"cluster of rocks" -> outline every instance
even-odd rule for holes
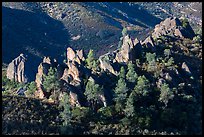
[[[37,86],[37,90],[34,95],[39,98],[43,99],[47,97],[46,93],[43,89],[43,85],[42,85],[44,78],[48,73],[50,67],[57,69],[57,77],[63,86],[62,87],[63,91],[70,93],[72,105],[76,105],[80,106],[79,96],[83,94],[83,84],[84,84],[82,76],[87,75],[85,71],[84,64],[85,59],[84,54],[82,50],[74,50],[68,46],[67,51],[67,60],[66,65],[58,64],[56,60],[52,60],[48,57],[44,57],[43,62],[38,66],[38,70],[35,81]],[[131,62],[135,62],[137,58],[141,56],[143,46],[146,46],[154,51],[155,47],[153,36],[157,38],[163,35],[169,35],[174,34],[172,35],[178,36],[182,38],[186,36],[184,35],[182,25],[179,19],[175,18],[168,18],[156,26],[155,27],[154,31],[151,36],[147,37],[143,42],[136,39],[132,40],[129,35],[123,36],[122,40],[122,44],[121,48],[103,55],[99,57],[100,66],[101,70],[110,72],[115,75],[117,75],[118,70],[116,70],[115,64],[126,64],[131,61]],[[13,60],[9,65],[7,71],[7,78],[14,79],[14,81],[26,83],[27,81],[24,68],[26,70],[25,63],[26,59],[22,53],[21,55]],[[159,87],[166,80],[172,81],[171,74],[167,73],[160,77],[164,79],[158,79],[157,86]],[[190,76],[191,72],[185,62],[182,65],[182,69],[186,71]],[[104,105],[106,105],[106,100],[103,94],[99,96]],[[90,74],[87,76],[90,77]]]
[[[180,37],[181,38],[193,38],[194,36],[195,35],[193,30],[189,24],[188,23],[185,29],[182,23],[178,18],[174,17],[175,18],[171,17],[169,18],[168,18],[163,21],[159,24],[156,25],[154,29],[154,32],[152,33],[152,37],[157,38],[159,38],[161,36],[167,35]]]
[[[125,64],[130,61],[135,62],[135,59],[139,57],[141,55],[142,45],[140,41],[136,38],[135,40],[132,40],[129,35],[127,35],[123,37],[122,44],[121,48],[112,52],[105,54],[99,57],[100,65],[100,66],[102,70],[111,72],[113,74],[117,75],[117,73],[115,69],[113,68],[115,68],[114,64],[118,63],[123,64]]]

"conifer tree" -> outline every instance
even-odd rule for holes
[[[119,75],[118,77],[124,79],[125,79],[125,70],[123,66],[122,66],[120,70]]]
[[[150,71],[154,71],[156,68],[156,54],[154,53],[146,53],[146,59],[148,63],[148,69],[146,70]]]
[[[134,92],[139,95],[146,96],[150,90],[150,84],[147,78],[143,75],[144,76],[139,76],[138,79],[137,84],[134,89]]]
[[[90,70],[93,66],[94,60],[94,55],[93,50],[89,50],[89,52],[86,60],[87,66]]]
[[[135,112],[134,107],[134,98],[133,91],[128,98],[126,103],[125,112],[126,116],[129,117],[133,117]]]
[[[48,71],[48,75],[46,76],[44,75],[43,87],[45,88],[47,92],[51,92],[51,90],[54,90],[55,93],[55,90],[58,90],[60,86],[59,83],[59,82],[57,78],[57,71],[55,67],[53,70],[52,66]]]
[[[71,114],[70,100],[69,102],[70,98],[68,94],[69,93],[65,93],[62,97],[62,99],[60,101],[59,107],[63,107],[63,111],[61,112],[60,113],[60,117],[62,118],[63,122],[60,129],[61,134],[69,135],[72,134],[71,122],[72,112]]]
[[[134,65],[130,62],[128,64],[128,71],[126,75],[126,79],[130,82],[132,83],[136,82],[136,81],[138,77],[138,76],[134,69]]]
[[[172,99],[173,99],[174,96],[173,93],[169,87],[169,85],[165,83],[164,82],[161,86],[160,90],[161,90],[159,101],[163,102],[165,105],[166,107],[167,105],[169,100]]]
[[[26,95],[31,96],[33,96],[36,90],[37,90],[36,83],[33,81],[29,83],[27,89],[26,93],[25,91]]]
[[[124,106],[126,100],[128,88],[127,88],[125,80],[123,78],[119,78],[118,82],[114,91],[115,92],[114,96],[114,100],[116,103],[116,108],[119,112],[120,111],[124,108],[125,104]]]
[[[86,60],[87,66],[87,68],[91,69],[95,71],[99,71],[99,61],[98,60],[94,58],[94,54],[93,50],[89,50],[89,52]]]
[[[124,27],[122,31],[122,35],[125,36],[127,35],[127,28]]]
[[[91,104],[93,108],[93,104],[94,106],[96,101],[97,103],[98,98],[98,94],[102,94],[103,90],[104,89],[100,87],[98,83],[97,85],[94,81],[90,80],[89,80],[86,85],[85,92],[84,93],[86,96],[88,101],[91,103]]]

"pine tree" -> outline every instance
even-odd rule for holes
[[[61,101],[60,102],[59,107],[63,107],[63,110],[64,111],[60,112],[60,117],[62,118],[63,122],[60,129],[62,135],[63,134],[68,135],[72,134],[71,122],[72,112],[71,114],[70,100],[69,102],[70,98],[68,94],[69,93],[65,93],[62,97]]]
[[[60,89],[60,85],[58,80],[57,77],[57,70],[55,67],[53,70],[52,66],[48,71],[48,75],[43,77],[44,79],[43,84],[42,84],[44,88],[46,91],[47,92],[51,92],[53,90],[54,92],[54,96],[55,94],[55,92]]]
[[[118,77],[121,78],[125,79],[125,70],[123,66],[122,66],[120,70],[119,75]]]
[[[33,96],[36,90],[37,90],[36,84],[33,80],[30,84],[29,82],[27,89],[26,94],[28,96]]]
[[[154,53],[146,53],[146,59],[148,63],[148,69],[146,70],[150,71],[154,71],[156,68],[156,54]]]
[[[164,82],[161,86],[160,90],[161,90],[159,101],[163,102],[165,105],[166,107],[167,105],[169,100],[172,99],[173,99],[174,96],[173,93],[169,87],[169,85],[165,83]]]
[[[137,84],[134,89],[134,92],[139,95],[146,96],[150,90],[150,84],[147,78],[143,75],[144,76],[139,76],[138,79]]]
[[[134,106],[134,98],[133,91],[128,98],[127,100],[125,109],[125,113],[127,117],[133,117],[135,113]]]
[[[84,93],[86,96],[88,101],[91,103],[91,104],[93,108],[94,103],[97,102],[98,98],[98,95],[101,94],[102,94],[103,90],[104,89],[100,87],[98,83],[97,85],[94,81],[89,80],[86,85],[85,92]]]
[[[138,76],[134,69],[134,65],[130,62],[128,64],[128,71],[126,75],[126,79],[130,82],[132,83],[136,82],[136,81],[138,77]]]
[[[89,50],[89,52],[86,60],[87,68],[92,69],[94,71],[100,71],[99,65],[99,61],[98,60],[94,58],[94,54],[93,50]]]
[[[127,88],[125,80],[122,78],[121,77],[118,81],[118,82],[114,91],[115,92],[114,99],[116,103],[116,108],[119,112],[120,111],[124,108],[124,105],[126,100],[128,88]]]
[[[93,66],[94,60],[94,55],[93,50],[89,50],[89,52],[86,60],[87,66],[90,70]]]

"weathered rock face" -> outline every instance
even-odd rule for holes
[[[153,38],[150,36],[148,36],[141,44],[143,45],[144,44],[148,47],[146,48],[150,48],[153,52],[154,51],[156,50]]]
[[[187,73],[185,74],[191,75],[191,72],[189,68],[185,62],[182,63],[182,69]]]
[[[81,82],[81,71],[79,69],[80,66],[85,59],[83,53],[83,51],[82,50],[78,50],[75,52],[72,48],[68,47],[67,50],[67,63],[68,69],[67,69],[64,71],[62,79],[63,79],[71,84],[76,85],[78,85],[79,86]]]
[[[81,74],[75,62],[69,62],[67,63],[68,65],[68,75],[70,75],[74,81],[75,80],[81,82],[80,78],[80,74]]]
[[[195,35],[193,30],[189,24],[188,24],[186,28],[183,28],[182,24],[180,20],[178,18],[174,17],[175,18],[168,18],[163,21],[159,24],[155,26],[154,32],[152,33],[152,37],[157,38],[161,37],[159,36],[168,35],[177,36],[181,38],[193,38],[194,34]]]
[[[120,50],[116,55],[115,60],[120,63],[127,63],[129,61],[134,61],[137,53],[136,48],[141,49],[141,45],[139,41],[137,39],[133,42],[129,36],[130,35],[126,35],[123,39],[123,43],[121,48]]]
[[[26,69],[25,64],[26,59],[25,56],[23,54],[19,54],[21,55],[19,56],[13,60],[12,61],[8,66],[7,71],[7,78],[11,80],[13,80],[17,82],[24,83],[26,83],[28,80],[25,73],[25,67]]]
[[[101,56],[99,58],[100,65],[100,68],[105,71],[108,71],[113,74],[116,74],[115,69],[114,71],[112,64],[111,66],[112,62],[111,64],[112,60],[109,58],[109,54]]]
[[[43,78],[44,75],[47,75],[50,68],[51,67],[57,68],[57,72],[59,79],[62,75],[62,73],[63,69],[62,71],[59,65],[58,66],[56,60],[52,60],[48,57],[44,57],[43,62],[39,64],[41,65],[38,66],[38,73],[37,71],[35,82],[36,82],[37,90],[35,93],[35,96],[42,99],[43,97],[44,99],[45,95],[42,88]]]
[[[76,50],[76,53],[72,48],[68,47],[67,50],[67,60],[68,62],[73,61],[77,62],[79,64],[83,63],[81,62],[85,60],[83,52],[83,50]]]

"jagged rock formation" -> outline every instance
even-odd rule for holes
[[[115,75],[117,75],[116,69],[115,71],[114,69],[114,63],[126,63],[130,61],[135,62],[135,59],[139,57],[141,55],[142,47],[142,46],[140,42],[137,38],[133,41],[129,36],[130,35],[127,35],[123,37],[123,43],[120,49],[116,50],[112,52],[110,52],[99,57],[100,64],[100,68],[105,71],[108,71]]]
[[[121,48],[120,50],[116,55],[115,60],[118,62],[122,62],[120,63],[124,62],[124,63],[129,61],[131,57],[131,56],[130,52],[131,53],[134,46],[133,42],[130,38],[129,35],[126,35],[123,39],[123,43]]]
[[[156,50],[153,38],[150,36],[149,36],[140,44],[144,45],[144,44],[148,47],[146,48],[150,48],[153,52],[154,51]]]
[[[38,73],[36,74],[36,78],[35,80],[37,88],[37,91],[35,92],[35,96],[41,99],[45,97],[42,87],[43,77],[43,75],[47,75],[48,73],[48,71],[51,66],[51,61],[49,57],[44,57],[42,64],[41,62],[38,68]]]
[[[20,54],[18,57],[11,61],[13,62],[9,63],[7,70],[7,78],[11,80],[13,80],[17,82],[24,83],[26,83],[28,80],[25,73],[25,67],[26,69],[25,64],[26,59],[24,55],[25,54]]]
[[[48,74],[48,69],[49,71],[50,67],[57,68],[57,74],[58,78],[62,76],[62,72],[61,68],[62,69],[60,65],[56,63],[58,62],[54,59],[55,60],[52,60],[48,57],[44,57],[43,60],[42,64],[41,62],[40,65],[38,67],[38,73],[37,71],[35,82],[36,82],[37,90],[35,93],[35,96],[42,99],[43,98],[45,97],[45,93],[44,93],[42,85],[43,81],[43,76]]]
[[[83,51],[82,50],[78,50],[75,52],[72,48],[68,47],[67,50],[67,63],[68,69],[65,69],[63,74],[62,79],[66,80],[64,81],[68,81],[71,83],[69,84],[75,85],[73,86],[80,85],[81,83],[81,74],[82,74],[80,70],[79,69],[80,66],[85,59],[83,53]]]
[[[187,27],[182,26],[182,22],[177,18],[176,17],[172,18],[173,17],[169,18],[168,18],[163,21],[159,24],[156,25],[154,29],[154,32],[152,33],[152,37],[156,38],[160,38],[158,37],[165,35],[176,36],[182,38],[193,38],[194,34],[195,35],[193,30],[189,24],[188,22],[186,26]]]
[[[101,69],[105,71],[109,71],[111,73],[116,75],[116,73],[112,65],[111,60],[112,62],[111,57],[114,56],[114,53],[110,54],[112,53],[107,53],[109,54],[106,54],[102,56],[99,57],[100,67]]]

